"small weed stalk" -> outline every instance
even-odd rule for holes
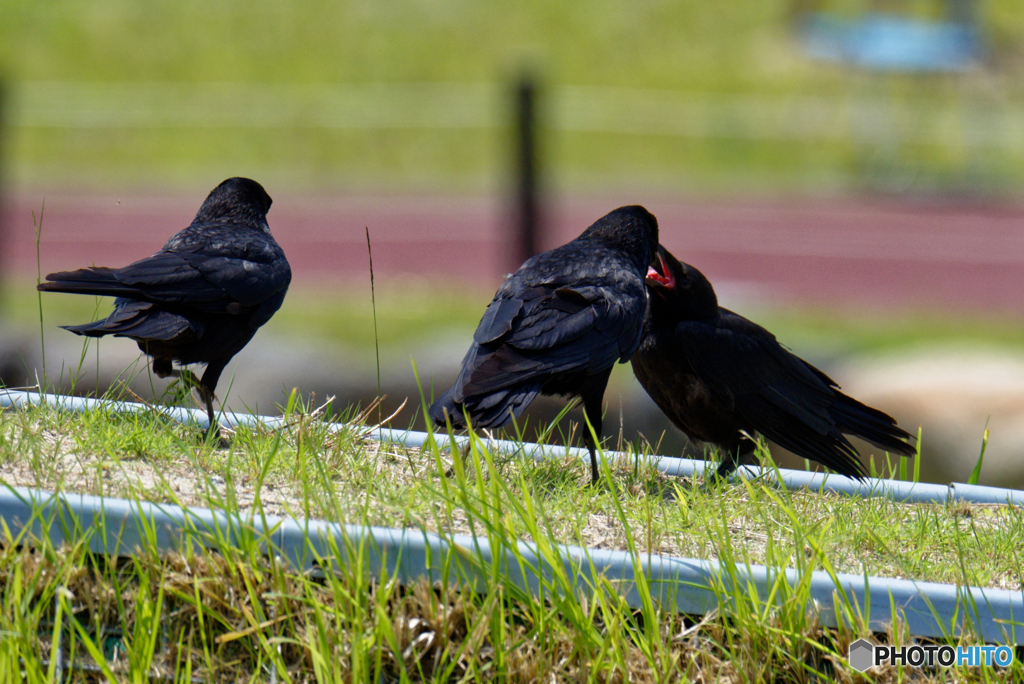
[[[40,247],[45,207],[45,197],[42,203],[37,221],[34,210],[32,214],[35,240],[37,273],[37,287],[41,284],[41,252]],[[43,382],[40,383],[39,390],[41,394],[45,391],[46,379],[46,361],[43,308],[42,305],[42,293],[37,289],[37,295],[39,318],[42,361]]]
[[[377,326],[373,264],[372,259],[372,248],[368,226],[365,227],[367,242],[368,253],[371,291],[371,303],[373,311],[374,343],[376,358],[377,385],[378,387],[378,425],[382,424],[382,395],[379,348],[379,339]]]

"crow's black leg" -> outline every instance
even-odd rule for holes
[[[445,477],[450,478],[454,476],[455,472],[455,460],[460,458],[463,468],[470,454],[470,441],[468,437],[465,446],[460,448],[456,441],[452,441],[449,446],[449,450],[453,459],[453,463],[445,472]],[[449,414],[447,407],[442,407],[442,411],[445,419],[445,424],[437,427],[443,427],[446,435],[454,436],[455,429],[463,429],[453,427],[456,416]],[[471,423],[469,416],[463,411],[464,427],[468,427]]]
[[[756,443],[753,441],[744,437],[740,441],[736,449],[731,449],[724,451],[722,460],[714,475],[710,478],[706,478],[705,486],[710,486],[711,483],[718,480],[725,480],[741,465],[746,461],[749,456],[756,449]]]
[[[453,460],[453,465],[448,468],[445,473],[445,476],[449,478],[454,477],[456,472],[454,460],[459,458],[465,473],[465,466],[471,454],[471,445],[468,439],[465,446],[460,448],[457,444],[453,445],[451,449],[451,452]]]
[[[221,442],[221,433],[216,418],[216,414],[213,407],[213,400],[215,396],[215,389],[220,376],[226,366],[229,359],[209,362],[201,380],[196,385],[203,400],[208,414],[209,424],[207,434],[208,438],[212,432]]]
[[[173,369],[171,359],[154,358],[152,364],[153,371],[159,378],[176,377],[190,392],[193,388],[197,389],[203,399],[212,425],[213,418],[211,397],[208,397],[206,390],[199,378],[189,369],[183,368]]]
[[[740,457],[731,451],[723,452],[723,457],[713,477],[714,479],[725,480],[737,469],[740,464]]]
[[[223,443],[213,406],[214,392],[215,385],[226,363],[210,364],[201,381],[190,369],[184,368],[173,369],[170,359],[154,358],[152,364],[153,371],[159,378],[176,377],[191,391],[194,387],[198,392],[208,415],[209,425],[205,435],[209,437],[212,431],[214,436]],[[214,370],[211,382],[211,366]]]
[[[216,414],[213,405],[213,400],[215,396],[214,392],[200,382],[196,387],[203,402],[209,418],[209,424],[207,432],[208,437],[212,431],[214,436],[220,440],[221,435],[219,426],[216,420]]]

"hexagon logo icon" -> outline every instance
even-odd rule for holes
[[[850,644],[848,654],[848,661],[853,669],[859,672],[864,672],[874,664],[874,648],[868,640],[862,638]]]

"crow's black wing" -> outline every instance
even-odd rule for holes
[[[168,305],[186,305],[201,311],[213,313],[238,313],[272,299],[286,291],[291,277],[290,269],[280,249],[246,250],[244,257],[206,254],[197,246],[191,249],[165,250],[120,269],[94,268],[50,274],[40,289],[46,290],[122,297]]]
[[[94,337],[100,337],[111,334],[140,340],[168,342],[200,336],[205,329],[201,322],[167,311],[161,310],[157,304],[127,299],[118,299],[113,312],[105,319],[81,325],[61,327],[76,334]]]
[[[695,372],[724,404],[731,406],[742,423],[783,447],[801,456],[815,460],[842,474],[856,476],[864,472],[853,447],[846,439],[830,411],[841,395],[830,379],[782,347],[770,333],[747,319],[723,309],[716,322],[687,321],[678,324],[673,335],[674,349],[683,355]]]
[[[827,408],[833,403],[835,383],[780,345],[771,333],[750,321],[723,308],[716,322],[684,321],[677,325],[674,337],[676,347],[685,353],[692,366],[705,382],[731,398],[731,403],[738,408],[742,398],[751,395],[763,395],[817,428],[824,429],[827,421]]]
[[[862,403],[836,389],[836,399],[829,412],[841,432],[857,436],[887,451],[906,456],[916,456],[917,450],[914,441],[915,437],[897,426],[895,419],[883,412]],[[808,365],[811,369],[825,381],[835,386],[834,382],[818,369]]]
[[[474,342],[464,359],[460,376],[446,398],[447,403],[466,404],[471,413],[479,415],[483,412],[494,421],[507,421],[509,408],[524,409],[545,383],[576,374],[587,376],[603,373],[618,360],[626,360],[638,344],[645,304],[643,297],[624,297],[611,288],[591,285],[570,287],[556,282],[526,288],[515,293],[503,289],[485,312],[474,336]]]

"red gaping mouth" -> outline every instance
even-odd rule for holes
[[[663,257],[659,252],[657,256],[662,273],[653,267],[649,265],[645,280],[647,284],[651,286],[672,289],[675,287],[675,280]]]

